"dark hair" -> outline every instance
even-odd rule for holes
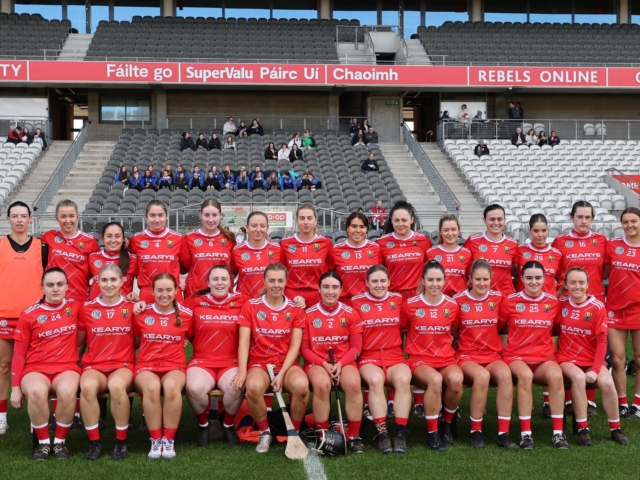
[[[207,281],[214,270],[218,269],[222,269],[226,271],[230,276],[232,282],[231,287],[233,287],[233,279],[231,275],[230,269],[224,264],[219,264],[212,266],[209,270],[207,274]],[[192,297],[200,296],[210,294],[212,290],[208,287],[198,291],[193,294]]]
[[[48,275],[52,273],[59,273],[63,275],[65,279],[65,280],[68,284],[68,278],[66,274],[62,268],[58,267],[51,267],[53,268],[46,269],[43,273],[41,279],[41,285],[44,286],[44,281],[47,275]],[[43,296],[38,302],[38,303],[42,303],[45,301],[46,297],[44,294]]]
[[[524,271],[528,269],[534,268],[543,270],[543,276],[545,271],[545,270],[543,265],[540,262],[536,261],[527,261],[522,268],[522,275],[524,275]]]
[[[122,225],[118,222],[114,221],[106,224],[102,229],[101,233],[101,237],[104,239],[105,234],[108,228],[112,226],[116,226],[120,228],[122,233],[123,241],[120,251],[119,258],[118,266],[122,272],[128,272],[130,264],[130,255],[126,246],[126,242],[125,231]]]
[[[386,234],[393,232],[393,226],[392,219],[394,214],[398,211],[405,210],[413,219],[410,229],[414,231],[415,225],[415,217],[413,207],[411,204],[405,201],[399,201],[394,204],[390,211],[388,215],[388,220],[390,221],[385,222],[383,233]]]
[[[374,274],[374,273],[381,272],[385,273],[388,278],[389,274],[388,269],[384,266],[380,264],[376,264],[378,265],[371,266],[367,271],[366,277],[367,281],[369,280],[370,276]]]
[[[246,223],[248,225],[252,218],[256,216],[263,216],[267,221],[267,227],[268,225],[268,217],[264,212],[258,211],[254,211],[250,213],[247,218]]]
[[[594,208],[590,202],[582,200],[574,203],[571,210],[570,217],[573,218],[576,213],[578,208],[590,208],[592,217],[593,218],[595,219],[595,212]]]
[[[368,219],[364,213],[360,212],[354,211],[347,218],[346,223],[346,227],[344,228],[348,228],[351,224],[353,220],[357,219],[361,220],[367,229],[368,231],[369,227],[369,223]]]
[[[544,214],[538,213],[537,214],[533,214],[530,218],[529,223],[529,227],[532,228],[535,224],[536,223],[541,222],[545,224],[545,225],[549,225],[547,219]]]
[[[168,216],[168,210],[166,205],[163,201],[156,199],[154,199],[149,202],[146,207],[145,212],[145,218],[149,212],[152,207],[157,206],[161,207]]]
[[[496,204],[492,204],[488,206],[484,210],[483,214],[483,218],[486,219],[489,212],[496,210],[501,210],[503,213],[503,215],[506,215],[505,210],[501,205]]]
[[[200,212],[201,214],[205,208],[211,206],[217,209],[222,216],[222,208],[218,200],[214,198],[209,198],[204,200],[201,205]],[[226,237],[230,240],[235,241],[235,235],[226,227],[224,227],[220,224],[218,228],[222,233]]]
[[[11,203],[7,210],[7,217],[11,216],[10,215],[11,209],[15,207],[23,207],[27,209],[29,217],[30,215],[31,217],[31,210],[29,206],[25,203],[21,201],[16,201],[12,203]]]
[[[640,217],[640,209],[635,207],[628,207],[622,212],[620,217],[620,221],[622,221],[622,217],[626,214],[632,214],[637,216]]]
[[[152,287],[154,290],[156,282],[162,280],[167,279],[172,281],[177,292],[178,283],[175,277],[170,273],[164,272],[166,273],[161,273],[156,275],[153,279]],[[180,327],[182,323],[180,315],[180,311],[179,304],[174,296],[173,305],[175,312],[174,326]]]
[[[442,265],[438,262],[434,260],[429,260],[424,266],[422,271],[421,278],[420,282],[417,288],[417,294],[419,295],[425,292],[425,285],[423,280],[425,276],[429,270],[437,270],[441,272],[446,279],[446,274],[445,270]]]
[[[319,279],[318,283],[319,287],[321,285],[323,280],[327,278],[332,278],[336,279],[339,282],[341,289],[343,285],[341,277],[333,270],[329,270],[322,274],[320,278]]]

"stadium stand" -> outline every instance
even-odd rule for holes
[[[68,36],[71,24],[69,20],[46,20],[39,14],[12,14],[0,13],[0,58],[53,58],[58,56]]]
[[[591,64],[620,63],[640,63],[640,48],[637,43],[640,36],[640,24],[594,24],[495,22],[459,22],[446,22],[440,27],[418,27],[418,36],[428,54],[433,62],[438,63],[442,60],[447,64],[491,63],[517,63],[566,64],[572,63]]]
[[[592,228],[608,237],[622,235],[619,218],[611,214],[612,210],[618,212],[626,208],[625,198],[600,180],[607,169],[612,167],[625,169],[633,166],[640,151],[640,146],[637,141],[589,140],[572,140],[553,147],[524,146],[516,147],[507,140],[489,140],[491,154],[478,158],[473,152],[477,140],[445,140],[444,149],[472,187],[485,205],[497,203],[505,207],[507,216],[506,230],[514,235],[520,229],[527,229],[530,216],[535,213],[544,213],[550,223],[550,240],[572,227],[568,215],[574,202],[587,199],[594,207],[597,213]]]
[[[9,143],[0,143],[0,205],[13,192],[16,187],[22,180],[34,162],[42,153],[42,149],[40,145],[36,143],[29,145],[23,143],[16,145]],[[6,138],[2,137],[0,142],[5,142]]]
[[[279,62],[290,60],[303,63],[338,63],[336,44],[336,25],[359,25],[359,20],[320,20],[292,19],[220,18],[188,17],[184,18],[137,16],[130,21],[101,21],[87,52],[86,60],[99,60],[107,58],[149,58],[206,60]]]

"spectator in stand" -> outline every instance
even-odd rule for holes
[[[160,190],[166,188],[170,190],[173,190],[173,182],[170,176],[170,172],[164,169],[163,174],[164,175],[160,178],[158,186]]]
[[[8,135],[7,142],[8,143],[12,143],[16,145],[22,142],[22,127],[18,124],[14,129],[10,130]]]
[[[234,189],[235,185],[235,176],[231,170],[230,165],[225,165],[222,175],[222,189]]]
[[[476,115],[477,116],[473,117],[472,122],[476,122],[489,123],[489,120],[485,120],[483,117],[483,112],[480,110],[478,110]]]
[[[149,165],[147,170],[150,171],[157,185],[159,180],[159,176],[155,171],[153,165]]]
[[[551,135],[549,138],[549,145],[553,147],[559,144],[561,140],[560,139],[557,135],[555,131],[551,131]]]
[[[284,191],[290,189],[297,191],[297,189],[296,182],[293,180],[288,172],[284,172],[282,176],[281,183],[281,187],[282,191]]]
[[[204,178],[200,171],[194,171],[191,178],[190,185],[189,183],[190,190],[193,190],[197,188],[203,191],[207,189],[205,189]]]
[[[235,182],[235,191],[244,190],[252,190],[252,184],[251,180],[247,174],[246,170],[241,170],[240,174]]]
[[[26,143],[29,145],[31,144],[33,140],[33,136],[32,136],[28,127],[24,127],[22,133],[22,142]]]
[[[523,109],[520,102],[515,102],[515,106],[518,111],[519,115],[519,118],[524,119],[524,114]]]
[[[538,139],[533,128],[531,128],[525,136],[526,144],[530,147],[533,145],[537,145],[538,141]]]
[[[350,137],[352,137],[357,134],[360,129],[361,131],[361,126],[357,119],[356,118],[352,118],[349,129],[349,133]]]
[[[186,172],[182,171],[177,174],[177,176],[175,182],[175,190],[179,189],[189,191],[189,180],[187,176]]]
[[[157,190],[157,182],[156,178],[151,170],[147,169],[142,179],[143,183],[145,189],[150,189]]]
[[[259,123],[257,119],[253,119],[251,124],[248,130],[248,134],[251,135],[257,135],[262,136],[263,134],[263,129],[261,125]]]
[[[265,190],[280,190],[281,188],[280,180],[278,179],[276,171],[272,171],[265,185]]]
[[[247,235],[247,232],[245,227],[240,227],[237,232],[236,235],[235,239],[236,241],[236,245],[240,245],[245,239]]]
[[[259,167],[256,167],[256,171],[252,174],[251,178],[252,186],[252,190],[264,190],[265,188],[265,180],[263,176],[263,174],[259,169]]]
[[[300,137],[298,133],[295,133],[290,141],[289,140],[288,147],[291,150],[294,144],[298,146],[298,148],[302,148],[300,147],[302,146]]]
[[[174,182],[174,184],[176,179],[177,181],[178,176],[182,173],[188,185],[190,181],[190,176],[188,172],[187,173],[183,165],[179,165],[177,168],[177,171],[175,175]]]
[[[132,171],[130,177],[130,178],[133,177],[134,173],[139,173],[139,168],[136,164],[134,167],[133,165]]]
[[[383,205],[382,201],[378,200],[375,205],[371,210],[372,215],[370,221],[372,228],[378,231],[382,231],[387,217],[387,212]]]
[[[265,160],[278,160],[278,151],[276,150],[274,142],[270,142],[267,148],[266,148],[264,152],[264,156]]]
[[[221,191],[221,184],[220,179],[218,175],[212,171],[209,171],[204,186],[205,190],[214,189],[217,191]]]
[[[366,135],[368,131],[371,126],[368,121],[367,119],[364,119],[361,125],[361,127],[366,137]]]
[[[360,129],[352,138],[351,142],[353,146],[360,145],[366,145],[366,139],[365,137],[362,129]]]
[[[515,134],[512,136],[511,141],[512,145],[519,146],[525,144],[526,144],[526,140],[525,136],[522,132],[521,128],[517,127]]]
[[[371,125],[368,130],[368,132],[365,132],[365,138],[367,147],[375,146],[379,146],[379,137],[378,133],[374,131],[374,129]]]
[[[508,110],[508,118],[514,120],[521,120],[522,116],[520,115],[520,111],[516,106],[515,102],[510,102]]]
[[[278,158],[277,156],[278,161],[289,161],[290,155],[290,151],[285,143],[282,143],[281,148],[278,152]]]
[[[208,143],[205,138],[203,133],[200,133],[197,140],[195,144],[196,150],[208,150]]]
[[[293,162],[297,160],[302,160],[303,158],[303,154],[302,150],[298,148],[297,144],[293,144],[292,148],[289,153],[289,161]]]
[[[229,134],[235,135],[237,128],[235,124],[234,125],[234,121],[233,117],[229,117],[226,123],[224,124],[223,129],[223,135],[225,136]]]
[[[237,137],[248,137],[248,128],[245,122],[244,121],[240,121],[240,123],[235,133]]]
[[[548,143],[549,143],[544,131],[540,131],[539,135],[538,136],[538,146],[542,147],[544,145],[548,145]]]
[[[195,145],[193,140],[190,136],[188,132],[184,132],[182,136],[182,139],[180,145],[180,151],[183,151],[188,149],[196,151],[195,150]]]
[[[448,111],[445,110],[442,114],[439,120],[446,122],[451,120],[451,118]]]
[[[236,145],[234,141],[232,136],[228,136],[225,141],[224,145],[224,149],[231,149],[235,150],[236,149]]]
[[[115,178],[114,183],[123,183],[123,184],[128,186],[129,182],[129,178],[126,166],[122,165],[124,166],[121,166],[119,172],[116,174]]]
[[[35,133],[33,138],[33,142],[40,144],[43,149],[47,149],[48,145],[46,141],[45,135],[40,128],[36,128]]]
[[[303,190],[307,190],[314,191],[320,188],[321,184],[319,180],[315,178],[312,172],[305,172],[300,179],[296,182],[298,191]]]
[[[314,139],[310,135],[308,130],[304,130],[302,139],[301,140],[301,149],[304,150],[316,150],[316,144]]]
[[[170,165],[169,164],[165,164],[163,168],[163,172],[166,171],[170,172],[169,173],[170,179],[171,177],[172,182],[175,182],[175,177],[174,173],[173,173]]]
[[[211,150],[215,149],[220,150],[221,150],[222,146],[221,142],[216,133],[213,133],[208,145],[208,149]]]
[[[474,152],[476,156],[480,157],[483,155],[489,155],[490,151],[488,147],[484,142],[483,140],[480,140],[477,146],[475,147]]]
[[[458,113],[457,118],[458,122],[463,123],[471,123],[472,116],[470,111],[468,109],[466,104],[462,104],[461,107],[460,111]]]
[[[259,173],[262,178],[262,173],[261,168],[260,166],[256,166],[254,169],[254,170],[250,175],[250,180],[253,182],[258,175]]]
[[[376,160],[373,153],[371,153],[368,157],[362,164],[361,168],[364,173],[367,174],[371,172],[378,172],[379,168]]]
[[[129,179],[129,188],[132,188],[141,191],[144,189],[144,183],[141,177],[140,176],[139,171],[135,170],[137,171],[133,171],[131,176]]]

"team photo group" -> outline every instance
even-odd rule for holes
[[[530,450],[545,435],[558,450],[570,448],[564,432],[567,404],[577,428],[577,446],[591,446],[588,418],[599,410],[608,420],[611,442],[629,444],[620,419],[640,419],[640,385],[627,400],[626,347],[629,334],[636,362],[640,361],[640,209],[629,207],[620,214],[624,237],[610,240],[591,230],[595,210],[586,200],[574,203],[570,216],[574,227],[548,243],[548,219],[538,213],[529,222],[531,242],[522,246],[504,234],[505,212],[499,204],[484,209],[485,231],[461,240],[458,216],[443,214],[436,240],[415,229],[414,208],[406,202],[396,202],[385,220],[383,235],[375,241],[368,239],[369,218],[358,211],[346,218],[347,239],[336,243],[317,233],[317,215],[313,205],[304,204],[295,211],[295,233],[278,243],[270,240],[267,214],[257,211],[249,213],[243,240],[222,225],[222,207],[216,199],[205,199],[200,208],[201,228],[182,235],[167,227],[168,209],[159,199],[149,202],[145,213],[147,228],[128,239],[120,222],[109,223],[101,230],[102,249],[95,237],[78,229],[78,205],[65,199],[55,207],[59,227],[36,238],[30,235],[31,209],[23,202],[13,202],[6,213],[12,233],[0,239],[0,435],[28,435],[18,429],[9,431],[8,406],[27,410],[35,438],[33,460],[70,457],[65,440],[75,420],[87,433],[87,460],[97,460],[104,453],[100,429],[107,398],[115,425],[114,461],[127,457],[132,396],[139,396],[150,441],[149,459],[176,457],[175,435],[181,422],[197,422],[196,446],[208,446],[211,422],[218,422],[228,444],[237,446],[246,434],[238,432],[238,417],[251,416],[257,453],[267,453],[275,439],[269,415],[273,394],[288,393],[290,402],[283,410],[290,436],[307,427],[301,439],[315,438],[328,453],[366,451],[360,432],[363,420],[375,425],[374,443],[380,453],[405,453],[410,448],[426,448],[412,443],[407,426],[411,415],[425,419],[428,448],[443,452],[455,443],[455,423],[470,428],[469,442],[473,448],[484,448],[483,418],[491,389],[495,388],[497,432],[486,436],[504,450]],[[533,386],[543,386],[543,416],[550,419],[548,431],[532,432]],[[332,391],[342,390],[345,422],[332,422]],[[457,421],[464,388],[470,389],[469,410]],[[510,436],[514,399],[520,437]],[[196,418],[181,418],[184,396]],[[220,402],[211,402],[211,390],[220,390]],[[594,403],[599,389],[601,406]],[[221,411],[213,420],[210,410]]]

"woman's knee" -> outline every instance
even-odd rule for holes
[[[515,375],[519,387],[531,386],[533,381],[533,372],[527,368],[523,368],[518,371]]]
[[[463,387],[463,383],[464,377],[461,371],[454,371],[456,372],[449,373],[446,380],[447,387],[453,389],[457,391],[461,391]]]
[[[314,395],[320,396],[324,398],[329,396],[332,386],[330,380],[327,378],[313,382],[313,389]]]
[[[262,398],[266,390],[265,386],[261,382],[251,381],[246,381],[246,395],[249,399],[254,400]]]

